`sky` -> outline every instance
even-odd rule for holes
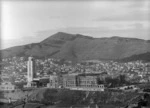
[[[90,36],[98,38],[105,37],[110,37],[114,36],[127,37],[138,38],[148,40],[150,40],[150,30],[149,32],[150,26],[150,0],[79,0],[61,0],[63,1],[57,0],[53,1],[53,0],[25,0],[2,0],[1,3],[1,45],[0,49],[3,49],[15,46],[39,42],[58,32],[64,32],[74,34],[81,34]]]

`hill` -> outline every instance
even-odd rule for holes
[[[142,60],[148,62],[146,61],[150,61],[150,52],[146,52],[148,53],[145,53],[137,55],[132,55],[131,57],[127,57],[120,60],[119,61],[123,62],[134,61],[138,60]]]
[[[95,38],[78,34],[71,34],[60,32],[59,32],[55,34],[42,41],[39,43],[34,43],[26,45],[13,47],[5,49],[0,51],[0,53],[3,58],[17,56],[32,56],[40,58],[46,57],[50,57],[54,58],[71,60],[74,61],[89,60],[94,59],[113,60],[126,58],[130,57],[134,55],[138,55],[150,52],[150,41],[146,40],[139,39],[133,38],[126,38],[114,36],[109,38]]]

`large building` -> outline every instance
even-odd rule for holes
[[[75,74],[66,74],[68,75],[63,75],[63,87],[66,88],[70,88],[77,87],[78,83],[77,82],[77,75]]]
[[[78,86],[83,87],[94,87],[98,86],[98,80],[97,82],[98,76],[97,75],[91,74],[85,74],[87,75],[82,74],[78,76],[78,84],[79,82]]]
[[[59,77],[56,75],[50,75],[48,87],[53,88],[58,88],[59,86]]]
[[[63,86],[63,77],[60,75],[50,75],[49,80],[49,84],[48,82],[47,87],[52,88],[62,88]]]
[[[64,88],[68,88],[74,90],[78,90],[93,91],[104,91],[104,86],[105,85],[101,84],[98,83],[99,75],[95,74],[82,74],[76,75],[78,74],[74,75],[76,74],[71,74],[69,75],[64,75],[63,78],[63,86]]]
[[[145,67],[146,74],[150,75],[150,65],[148,65],[146,66]]]

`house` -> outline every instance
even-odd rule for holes
[[[16,89],[16,86],[14,85],[10,82],[3,82],[0,86],[0,90],[3,91],[12,91]]]

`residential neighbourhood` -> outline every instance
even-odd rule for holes
[[[9,103],[13,100],[19,103],[14,105],[23,104],[19,99],[24,99],[30,102],[40,101],[35,97],[31,96],[39,91],[47,93],[53,93],[51,92],[46,92],[46,90],[53,90],[59,91],[64,95],[65,90],[70,90],[67,92],[75,92],[79,91],[79,93],[86,93],[86,97],[82,97],[84,101],[89,98],[93,98],[89,100],[90,104],[95,103],[93,99],[96,92],[97,93],[104,94],[108,97],[105,93],[109,94],[109,92],[113,96],[111,102],[115,102],[114,104],[120,100],[116,100],[112,93],[119,93],[116,95],[122,95],[122,94],[126,95],[129,93],[134,93],[137,95],[130,95],[131,99],[132,99],[129,105],[135,104],[138,105],[138,100],[140,100],[135,97],[142,97],[142,93],[149,93],[147,86],[143,87],[139,85],[149,84],[150,78],[150,62],[139,61],[127,62],[105,61],[92,60],[84,61],[80,62],[75,65],[70,61],[66,60],[62,60],[49,58],[41,59],[34,57],[14,57],[2,59],[1,64],[1,81],[0,90],[4,93],[5,100],[1,99],[1,100]],[[51,100],[56,98],[58,94],[57,93],[55,98],[46,97],[52,102],[47,102],[46,103],[57,105],[59,102],[53,102]],[[23,95],[21,98],[19,96],[15,98],[11,97],[17,92]],[[94,108],[98,108],[101,102],[98,102]],[[140,102],[145,102],[145,100],[141,100]],[[107,102],[110,99],[106,99]],[[128,102],[126,100],[126,105]],[[40,94],[36,94],[36,96],[38,95]],[[27,97],[30,96],[30,100],[29,97]]]
[[[137,83],[144,83],[149,82],[150,78],[150,62],[136,61],[124,63],[111,61],[99,61],[95,60],[91,61],[85,61],[78,63],[76,64],[78,65],[73,65],[72,66],[71,61],[62,61],[58,59],[46,58],[48,59],[35,59],[35,68],[36,76],[37,78],[48,77],[51,75],[57,75],[74,74],[72,73],[81,74],[88,74],[86,73],[100,74],[102,80],[103,80],[107,77],[115,78],[119,76],[120,75],[124,75],[125,79],[130,82]],[[2,65],[0,72],[1,70],[1,80],[4,81],[9,81],[12,83],[26,82],[27,80],[27,58],[23,57],[12,57],[14,58],[10,58],[2,59],[1,63]]]

